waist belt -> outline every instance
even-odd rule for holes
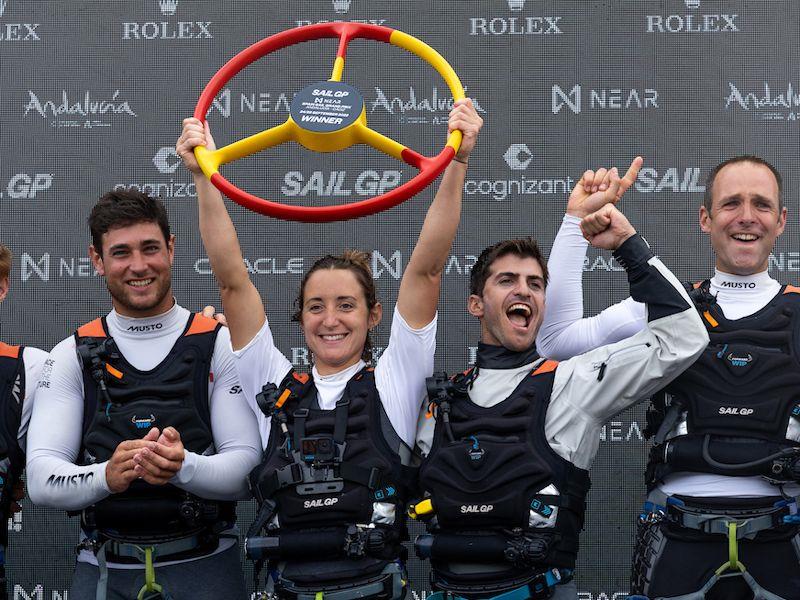
[[[524,585],[515,589],[490,596],[480,596],[480,600],[545,600],[551,597],[554,591],[553,587],[561,583],[567,583],[572,579],[573,571],[569,569],[552,569],[538,574],[534,578]],[[459,593],[448,591],[440,591],[428,596],[428,600],[471,600],[467,596],[463,596]],[[476,598],[475,594],[469,593],[470,598]]]
[[[332,586],[311,590],[297,586],[291,582],[281,578],[276,585],[276,589],[279,593],[279,598],[290,600],[317,600],[321,598],[328,600],[350,600],[357,598],[368,600],[372,599],[399,600],[404,597],[407,580],[404,568],[399,564],[395,562],[387,564],[379,576],[370,581],[350,585]]]
[[[729,510],[697,507],[688,505],[682,500],[673,496],[668,496],[658,490],[653,490],[644,504],[644,511],[639,517],[641,521],[650,522],[667,521],[686,528],[701,531],[705,533],[730,536],[730,523],[736,523],[736,539],[754,539],[759,532],[785,525],[800,524],[797,502],[795,498],[777,501],[773,505],[759,509]]]

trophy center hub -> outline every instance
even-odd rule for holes
[[[361,93],[354,87],[341,82],[331,81],[321,81],[308,86],[296,94],[290,106],[290,114],[294,122],[300,127],[308,131],[319,133],[331,133],[342,130],[353,124],[362,114],[364,107],[364,102]]]

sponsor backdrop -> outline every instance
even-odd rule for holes
[[[464,311],[469,269],[484,246],[506,237],[532,234],[549,249],[575,179],[589,166],[626,165],[637,153],[646,157],[645,167],[621,207],[680,278],[707,277],[714,262],[696,221],[706,171],[722,158],[741,153],[761,153],[783,171],[790,222],[769,263],[773,276],[794,283],[800,266],[797,232],[799,74],[795,37],[800,18],[800,5],[792,0],[729,1],[693,0],[311,0],[288,2],[261,0],[73,0],[0,0],[0,208],[0,238],[16,252],[11,300],[2,306],[2,339],[49,349],[82,323],[110,310],[109,297],[87,258],[87,214],[98,196],[110,189],[138,189],[164,198],[178,239],[173,282],[179,302],[196,309],[219,298],[198,234],[194,185],[172,149],[183,117],[190,115],[203,85],[229,57],[252,43],[287,28],[332,20],[369,22],[403,30],[436,47],[454,66],[486,123],[464,187],[462,225],[446,269],[439,323],[437,367],[452,372],[473,360],[479,327]],[[391,307],[434,187],[385,214],[350,222],[316,225],[279,222],[230,205],[252,278],[267,299],[276,340],[297,367],[309,367],[308,355],[296,325],[288,320],[302,271],[319,255],[355,246],[372,251],[374,272],[384,302]],[[646,449],[642,436],[643,407],[607,423],[592,475],[594,481],[577,578],[582,600],[621,598],[628,594],[628,567]],[[444,143],[450,94],[440,77],[423,63],[393,47],[361,40],[350,46],[343,80],[363,91],[370,126],[424,153],[433,154]],[[395,187],[414,175],[410,167],[363,147],[323,156],[287,144],[223,168],[229,179],[250,191],[296,204],[333,203],[368,197]],[[215,100],[208,116],[217,140],[226,143],[284,121],[294,92],[329,76],[337,44],[329,40],[298,45],[259,61],[232,80]],[[66,599],[78,526],[60,512],[27,505],[10,523],[9,574],[15,598]],[[627,295],[625,275],[608,253],[590,251],[585,263],[586,311],[591,314]],[[429,589],[425,568],[416,561],[411,564],[414,597],[424,598]],[[378,332],[377,346],[386,344],[388,318]],[[239,510],[245,528],[252,516],[251,505]]]

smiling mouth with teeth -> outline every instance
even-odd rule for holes
[[[746,242],[758,240],[758,236],[754,234],[742,233],[737,234],[733,234],[732,237],[738,241],[744,241]]]
[[[508,308],[506,313],[510,321],[515,325],[523,327],[527,327],[531,314],[531,310],[527,305],[520,303],[515,303]]]
[[[323,340],[330,341],[337,341],[345,338],[346,334],[323,334],[320,336]]]
[[[142,280],[129,281],[128,284],[134,287],[144,287],[150,284],[154,281],[151,277],[150,279]]]

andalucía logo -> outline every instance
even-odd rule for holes
[[[410,86],[406,96],[395,96],[391,97],[381,88],[375,86],[375,98],[367,103],[370,113],[374,113],[380,109],[391,115],[395,115],[400,123],[413,124],[447,125],[448,115],[454,103],[453,99],[447,88],[443,94],[435,85],[428,94],[419,94],[415,88]],[[478,113],[486,112],[475,98],[471,98]]]
[[[764,82],[761,90],[740,89],[733,82],[729,82],[729,93],[726,99],[725,109],[738,109],[753,114],[757,120],[784,121],[797,121],[800,116],[800,89],[795,91],[791,82],[786,87],[773,90],[768,82]]]
[[[86,90],[82,96],[70,95],[66,90],[62,90],[60,97],[42,99],[33,90],[28,90],[28,100],[24,107],[24,116],[37,114],[41,117],[48,120],[51,126],[60,128],[71,127],[80,127],[88,129],[103,127],[111,127],[116,120],[137,116],[119,90],[115,90],[110,97],[95,96],[92,92]]]
[[[40,24],[38,23],[17,23],[8,23],[0,24],[0,42],[22,42],[41,41],[37,31],[36,31]],[[10,0],[0,0],[0,18],[3,17]]]

